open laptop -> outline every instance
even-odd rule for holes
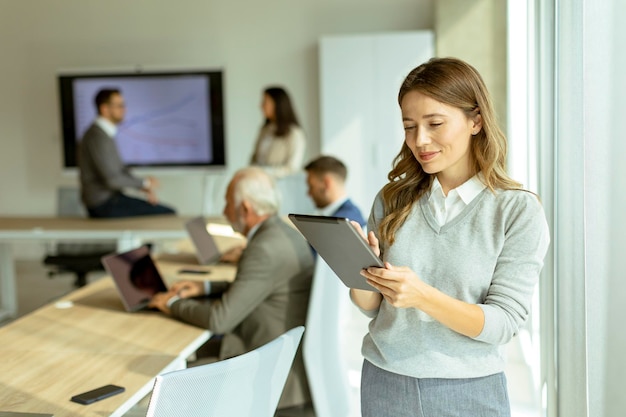
[[[112,277],[124,306],[127,311],[132,312],[146,308],[152,296],[158,292],[163,292],[168,290],[159,272],[150,255],[148,246],[142,246],[126,252],[107,255],[101,258],[102,263],[106,270]]]
[[[206,221],[202,216],[191,219],[185,223],[186,230],[194,246],[196,254],[199,264],[203,265],[214,264],[218,263],[222,254],[220,252],[214,238],[208,231]]]

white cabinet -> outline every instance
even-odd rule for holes
[[[431,31],[416,31],[343,36],[327,36],[320,39],[320,84],[321,152],[341,159],[348,166],[348,188],[350,196],[361,209],[366,219],[376,194],[387,181],[387,175],[404,139],[400,110],[397,100],[398,90],[408,72],[434,55],[434,37]]]

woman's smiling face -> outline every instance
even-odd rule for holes
[[[457,187],[475,174],[472,170],[470,145],[471,137],[480,131],[482,125],[479,113],[473,119],[468,117],[461,109],[442,103],[415,90],[406,93],[401,102],[401,107],[405,136],[405,142],[425,172],[431,174],[436,174],[444,189],[449,189]]]

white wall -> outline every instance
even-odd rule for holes
[[[434,56],[434,37],[432,31],[410,31],[364,35],[334,36],[323,37],[320,43],[321,137],[323,153],[340,157],[348,168],[347,187],[350,191],[350,197],[361,210],[366,218],[376,195],[387,182],[387,176],[402,145],[404,138],[401,112],[397,100],[398,91],[406,75],[414,68]]]
[[[466,61],[475,67],[483,79],[492,98],[495,110],[501,127],[506,132],[507,115],[507,2],[502,0],[437,0],[435,10],[436,54],[441,57],[448,56],[457,57]]]
[[[550,24],[541,26],[545,33],[554,31],[554,42],[538,42],[542,47],[553,48],[553,58],[546,54],[539,57],[546,74],[555,77],[555,85],[545,84],[541,92],[554,91],[554,129],[542,132],[541,141],[553,150],[553,171],[544,173],[549,182],[542,186],[555,191],[548,197],[555,201],[544,201],[554,217],[552,251],[553,267],[547,271],[554,273],[556,345],[553,351],[556,355],[557,402],[549,408],[548,416],[587,417],[624,417],[626,406],[623,384],[626,367],[626,332],[623,327],[626,314],[626,268],[624,254],[626,247],[626,200],[624,193],[626,170],[624,159],[626,152],[622,122],[625,112],[626,80],[624,76],[626,37],[626,4],[621,0],[596,1],[592,0],[550,1],[536,0]]]
[[[599,398],[605,405],[604,417],[616,417],[624,415],[626,408],[626,397],[623,389],[624,375],[626,375],[626,331],[623,326],[626,315],[626,261],[624,255],[626,248],[626,195],[624,191],[626,184],[626,165],[623,160],[626,155],[626,144],[622,122],[626,109],[624,98],[626,94],[626,79],[623,72],[626,67],[626,27],[623,23],[626,19],[626,3],[619,0],[611,0],[608,14],[597,16],[599,25],[608,16],[612,16],[609,36],[605,38],[609,45],[607,54],[603,57],[609,65],[610,78],[607,83],[610,88],[608,100],[610,112],[608,119],[610,127],[608,141],[610,173],[607,177],[597,178],[598,181],[607,181],[611,189],[607,196],[610,204],[603,212],[609,216],[607,222],[610,226],[609,239],[605,247],[609,255],[608,272],[605,293],[600,294],[607,298],[599,298],[591,301],[597,306],[599,312],[606,314],[606,343],[603,362],[597,365],[603,369],[600,375],[607,375],[600,390],[604,390],[603,398]],[[608,305],[606,309],[599,307],[604,304]]]
[[[0,0],[0,151],[0,215],[46,215],[55,213],[55,190],[61,184],[76,184],[76,176],[63,174],[56,76],[57,70],[65,68],[121,68],[141,65],[146,68],[199,67],[225,67],[225,106],[228,173],[210,173],[206,180],[203,171],[152,171],[162,182],[161,199],[177,207],[182,214],[210,213],[220,212],[224,179],[227,174],[247,163],[258,127],[262,121],[259,106],[262,87],[272,83],[282,83],[291,93],[298,115],[309,140],[306,157],[314,157],[319,151],[319,103],[317,43],[321,35],[403,30],[432,29],[433,0],[262,0],[110,0],[101,2],[76,0],[37,1],[33,0]],[[202,198],[204,188],[213,189],[213,201],[205,204]]]
[[[623,324],[626,313],[626,265],[624,256],[626,249],[626,200],[624,190],[626,186],[626,170],[624,162],[626,151],[622,121],[625,113],[626,80],[624,76],[626,39],[626,3],[621,0],[609,0],[599,3],[592,0],[580,0],[583,19],[583,46],[586,94],[584,101],[584,136],[585,156],[584,160],[585,230],[586,265],[585,272],[586,287],[587,334],[589,417],[620,417],[626,414],[626,397],[623,390],[623,383],[626,372],[626,331]]]

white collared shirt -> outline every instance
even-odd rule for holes
[[[246,236],[247,241],[250,241],[256,232],[260,227],[263,222],[265,222],[265,220],[262,221],[252,227],[248,232]]]
[[[436,176],[431,187],[429,199],[428,201],[437,221],[441,227],[453,219],[479,194],[486,188],[486,185],[482,182],[477,174],[458,187],[449,191],[447,196],[444,195],[442,187]]]
[[[95,122],[100,128],[104,130],[107,135],[113,139],[116,135],[118,130],[116,125],[109,120],[101,116],[100,116],[96,118]]]
[[[333,216],[336,211],[348,200],[347,196],[334,202],[330,204],[323,208],[319,208],[315,210],[316,214],[323,216]]]

